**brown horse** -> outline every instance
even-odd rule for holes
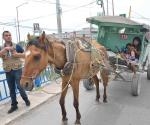
[[[47,35],[46,36],[44,32],[39,38],[31,40],[30,35],[28,35],[29,42],[26,49],[25,55],[25,63],[24,70],[22,75],[21,82],[22,87],[26,89],[27,90],[32,90],[33,88],[33,79],[43,71],[49,63],[52,67],[56,67],[62,70],[67,60],[66,57],[66,49],[64,44],[58,39],[52,36]],[[65,98],[68,88],[68,84],[70,84],[72,88],[74,97],[73,105],[74,105],[76,112],[76,124],[80,124],[80,119],[81,117],[79,109],[79,83],[82,78],[88,75],[90,68],[91,60],[91,56],[90,52],[85,52],[79,49],[78,50],[78,51],[75,58],[75,63],[73,63],[73,70],[71,75],[65,75],[61,76],[62,80],[62,90],[60,100],[59,102],[61,107],[62,113],[62,119],[63,121],[67,121],[65,105]],[[108,74],[104,67],[101,71],[101,76],[103,83],[104,89],[103,102],[107,102],[106,85],[107,87],[108,81]],[[98,101],[100,97],[99,86],[99,80],[96,74],[90,78],[94,81],[96,88],[96,100]],[[101,46],[100,45],[95,43],[95,45],[98,49],[102,49],[100,50],[105,52],[103,54],[105,62],[108,58],[106,54],[106,50]]]

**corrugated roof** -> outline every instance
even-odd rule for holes
[[[133,25],[137,26],[135,25],[141,25],[141,24],[129,19],[122,16],[94,16],[96,17],[92,17],[85,19],[89,22],[96,21],[96,22],[107,23],[111,23],[122,24]]]

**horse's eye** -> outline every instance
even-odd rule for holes
[[[34,58],[35,61],[39,61],[41,57],[41,55],[35,55]]]

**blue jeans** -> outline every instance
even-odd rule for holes
[[[16,97],[16,90],[15,92],[16,88],[16,85],[18,89],[23,100],[26,102],[28,99],[27,95],[24,89],[21,87],[20,82],[22,71],[22,69],[17,69],[19,70],[11,70],[10,72],[6,72],[6,78],[8,85],[10,93],[11,101],[12,101],[11,105],[13,106],[17,106],[18,103]]]

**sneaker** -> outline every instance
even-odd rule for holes
[[[26,102],[25,100],[26,106],[30,106],[30,101],[28,99]]]
[[[18,106],[13,106],[8,110],[8,114],[9,114],[17,110],[18,108]]]

